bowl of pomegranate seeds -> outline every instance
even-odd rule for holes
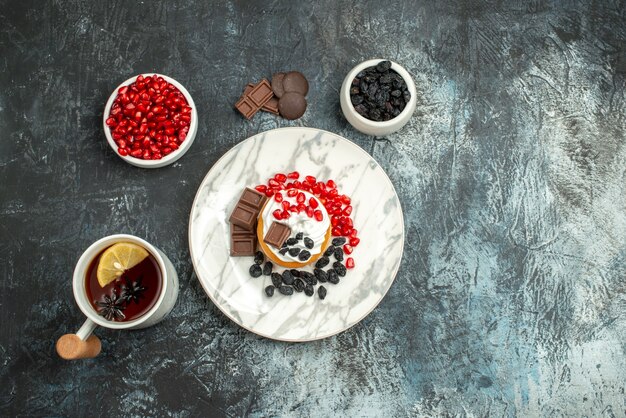
[[[385,136],[400,130],[410,119],[416,107],[417,98],[415,84],[407,70],[398,64],[388,60],[374,59],[360,63],[351,70],[344,80],[340,92],[340,101],[342,112],[350,124],[359,131],[366,134],[376,136]]]
[[[103,121],[105,134],[109,144],[119,157],[133,165],[146,168],[159,168],[170,164],[182,157],[194,141],[198,124],[197,111],[191,95],[182,85],[172,78],[159,74],[141,74],[124,81],[111,95],[104,110]]]

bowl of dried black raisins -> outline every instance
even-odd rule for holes
[[[414,81],[408,72],[400,65],[391,61],[379,59],[372,59],[359,64],[350,71],[344,80],[340,93],[340,102],[343,114],[351,125],[356,129],[366,134],[376,136],[386,136],[401,129],[409,120],[416,108],[416,89]]]

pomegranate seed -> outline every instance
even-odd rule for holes
[[[278,187],[279,185],[279,184],[276,180],[272,179],[271,178],[268,182],[268,185],[271,187]]]
[[[356,238],[357,236],[357,230],[355,229],[353,229],[349,236],[351,238]]]
[[[287,188],[285,189],[293,189],[294,185],[293,187],[293,183],[287,183],[285,187]]]
[[[303,183],[301,187],[302,190],[310,192],[311,190],[311,189],[308,183]]]
[[[273,211],[273,214],[274,218],[278,219],[279,221],[281,218],[281,210],[279,209],[277,209]]]
[[[298,193],[296,199],[298,203],[304,203],[306,199],[304,193]]]
[[[317,200],[315,198],[311,197],[309,200],[309,205],[314,209],[316,209],[318,206],[319,205]]]
[[[130,152],[130,155],[136,158],[141,158],[142,154],[142,150],[140,149],[134,149],[134,150]]]
[[[272,197],[274,193],[275,192],[271,189],[268,189],[264,192],[267,197]]]
[[[352,238],[351,237],[349,242],[352,247],[356,247],[360,243],[360,239],[356,237]]]
[[[128,154],[128,150],[125,148],[118,148],[118,153],[122,156],[127,156]]]
[[[282,211],[281,215],[281,219],[288,219],[290,217],[290,213],[287,211]]]
[[[326,186],[331,189],[335,189],[337,187],[335,182],[333,180],[329,180],[326,182]]]
[[[297,205],[298,211],[298,213],[302,212],[307,210],[307,207],[303,204],[301,203]]]
[[[350,205],[351,201],[350,197],[349,197],[346,195],[341,195],[341,201],[343,204]]]
[[[343,250],[345,254],[352,254],[353,250],[353,247],[348,244],[346,244],[343,246]]]
[[[274,178],[275,180],[281,183],[284,183],[286,181],[287,177],[285,174],[279,173],[274,176]]]
[[[348,206],[343,210],[342,214],[349,217],[352,212],[352,206]]]
[[[283,209],[285,210],[289,210],[289,209],[291,205],[288,201],[283,201],[282,204]]]
[[[110,117],[106,119],[106,125],[110,127],[113,127],[117,125],[117,120],[115,119],[116,118]]]
[[[338,228],[336,227],[332,229],[332,235],[335,236],[341,236],[341,230]]]
[[[353,229],[348,226],[345,225],[341,227],[343,237],[344,236],[350,236],[348,235],[352,232],[350,231]]]
[[[298,179],[300,175],[297,171],[293,171],[288,174],[287,177],[291,179]]]
[[[337,226],[339,221],[338,217],[333,216],[331,219],[331,224],[333,227]]]
[[[314,214],[314,210],[310,207],[307,207],[306,209],[306,213],[309,218],[313,218]]]
[[[289,207],[289,211],[293,213],[298,213],[298,207],[296,205],[292,205]]]
[[[314,185],[316,182],[316,178],[312,176],[306,176],[305,178],[306,182],[310,184],[310,185]]]
[[[293,187],[297,189],[300,189],[302,187],[302,183],[299,181],[294,181],[293,183]]]
[[[283,201],[283,197],[281,193],[276,193],[274,196],[274,200],[279,203]]]
[[[345,263],[347,269],[351,269],[355,267],[355,263],[353,258],[352,257],[348,257],[346,261],[346,265]]]
[[[263,193],[267,190],[267,186],[263,185],[259,185],[254,188],[258,191],[258,192]]]
[[[289,197],[293,197],[297,196],[298,192],[296,189],[289,189],[287,192],[287,196]]]
[[[338,193],[337,189],[333,189],[328,192],[328,197],[333,198],[333,200],[336,196],[337,198]]]
[[[335,207],[332,211],[333,214],[336,215],[341,215],[342,212],[340,208]]]
[[[322,221],[323,217],[323,213],[319,210],[315,210],[314,213],[315,219],[318,221]]]

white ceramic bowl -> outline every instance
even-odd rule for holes
[[[133,157],[129,155],[123,156],[118,153],[118,147],[111,135],[111,130],[106,124],[106,120],[109,116],[110,111],[114,101],[118,94],[119,89],[134,82],[139,75],[130,78],[122,83],[113,91],[106,104],[103,116],[103,124],[105,135],[109,144],[117,156],[121,158],[128,163],[143,168],[157,168],[166,166],[176,161],[184,155],[191,146],[196,136],[198,124],[197,110],[194,102],[188,91],[179,83],[175,80],[167,76],[156,73],[146,73],[142,76],[147,77],[155,74],[173,85],[182,92],[192,110],[191,115],[191,119],[188,134],[178,149],[158,160],[146,160]]]
[[[400,65],[392,61],[391,69],[400,75],[404,80],[412,97],[399,115],[392,119],[380,122],[373,121],[362,116],[355,110],[351,102],[350,91],[352,81],[361,70],[374,66],[384,59],[372,59],[361,63],[356,66],[348,73],[343,82],[340,92],[340,101],[342,112],[350,124],[359,131],[366,134],[376,136],[385,136],[397,131],[403,127],[410,119],[416,107],[417,95],[414,81],[408,72]]]

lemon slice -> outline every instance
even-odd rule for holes
[[[97,270],[97,278],[101,287],[104,287],[118,278],[127,270],[135,266],[145,259],[149,255],[148,251],[138,245],[130,243],[116,243],[105,250],[100,259]]]

